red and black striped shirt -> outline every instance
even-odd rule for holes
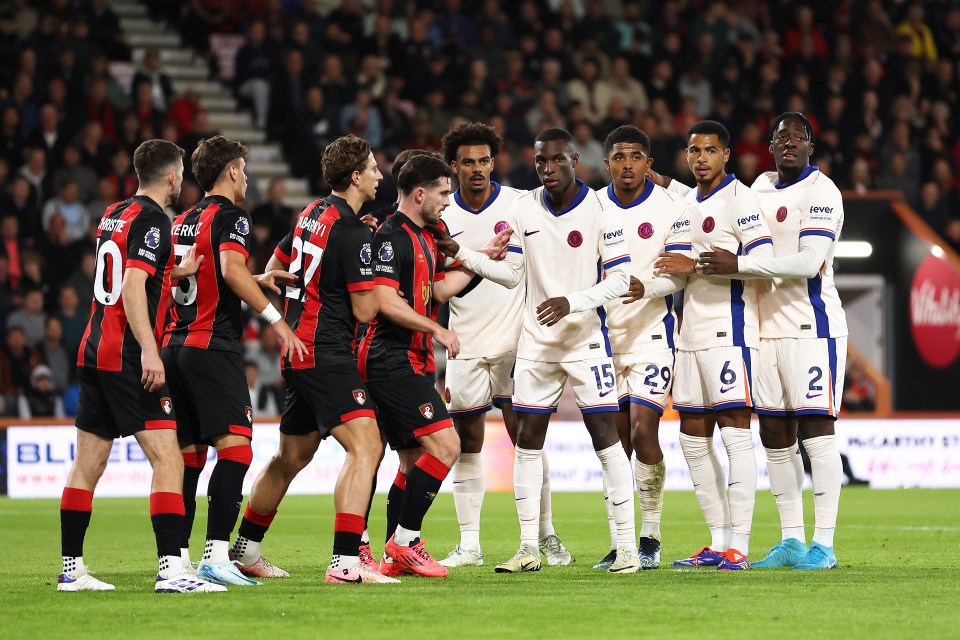
[[[444,261],[438,250],[433,235],[420,228],[401,212],[396,212],[379,228],[374,238],[373,249],[374,283],[394,288],[401,292],[408,305],[423,316],[435,318],[437,306],[432,299],[433,283],[444,279]],[[379,315],[369,325],[358,349],[358,365],[365,379],[390,379],[411,373],[425,375],[434,370],[432,335],[404,328]]]
[[[180,281],[173,291],[175,305],[172,311],[172,322],[166,327],[163,346],[183,346],[239,352],[242,347],[241,342],[243,326],[240,300],[223,279],[219,255],[224,251],[235,251],[247,258],[251,226],[248,213],[223,196],[207,196],[174,220],[172,231],[175,253],[178,261],[193,244],[197,246],[196,257],[204,256],[196,275]]]
[[[305,286],[301,288],[286,287],[285,319],[307,348],[309,354],[302,362],[295,358],[292,363],[282,362],[283,368],[306,369],[325,363],[355,363],[352,345],[358,330],[349,294],[373,290],[371,234],[344,199],[332,194],[307,206],[299,216],[293,229],[280,243],[274,253]]]
[[[148,275],[145,286],[149,317],[153,320],[155,337],[160,340],[170,292],[170,275],[174,265],[169,219],[160,206],[147,196],[135,196],[109,206],[98,226],[94,296],[91,309],[91,315],[79,347],[78,366],[94,368],[105,371],[141,371],[141,348],[128,324],[122,298],[122,281],[126,268],[136,268],[145,271]]]

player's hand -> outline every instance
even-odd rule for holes
[[[492,238],[479,251],[488,257],[493,260],[501,260],[505,258],[507,251],[507,246],[514,230],[507,228],[497,234]]]
[[[642,299],[644,294],[645,289],[643,283],[634,276],[630,275],[630,286],[628,292],[623,297],[626,299],[621,304],[629,304]]]
[[[277,294],[283,294],[278,285],[293,286],[297,283],[297,277],[295,274],[281,270],[272,270],[253,277],[262,288],[268,289]]]
[[[178,265],[171,271],[171,278],[177,280],[184,279],[196,274],[204,258],[203,254],[197,257],[196,253],[197,247],[195,244],[190,246]]]
[[[570,308],[569,301],[564,297],[555,297],[546,300],[537,307],[538,320],[541,325],[552,326],[570,313]]]
[[[454,332],[440,327],[433,335],[436,340],[447,349],[447,357],[454,360],[460,352],[460,345],[458,336]]]
[[[652,168],[647,168],[645,176],[660,187],[667,188],[672,181],[673,180],[669,176],[665,176],[653,170]]]
[[[700,253],[698,262],[702,265],[701,272],[705,275],[730,275],[738,272],[739,268],[737,255],[725,249],[712,245],[711,246],[712,251]]]
[[[694,274],[697,270],[697,261],[682,254],[669,252],[659,253],[659,258],[654,265],[654,275],[685,275]]]
[[[459,244],[453,240],[449,233],[441,225],[430,225],[426,227],[434,237],[438,248],[442,253],[448,257],[454,257],[460,248]]]
[[[154,392],[161,388],[165,382],[165,372],[163,364],[157,351],[142,351],[141,356],[141,364],[142,370],[141,383],[148,392]]]
[[[282,342],[281,347],[281,359],[288,357],[292,363],[295,352],[299,356],[299,360],[303,362],[309,351],[284,320],[280,320],[272,325],[278,336]]]
[[[360,221],[369,228],[372,232],[376,232],[378,227],[378,223],[376,217],[371,214],[366,214],[360,218]]]

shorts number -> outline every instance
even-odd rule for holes
[[[814,375],[809,384],[809,391],[822,391],[823,387],[817,384],[815,384],[821,380],[823,374],[821,368],[814,366],[809,369],[808,373]]]
[[[311,282],[320,266],[323,249],[309,242],[304,242],[301,236],[294,236],[292,243],[292,249],[293,257],[289,269],[291,273],[300,274],[302,267],[306,267],[303,277],[304,286]],[[287,287],[285,297],[299,299],[302,292],[301,288]],[[311,259],[305,262],[304,255],[308,255]]]
[[[197,289],[198,289],[196,276],[192,275],[185,279],[181,279],[178,283],[172,286],[172,296],[177,304],[187,306],[194,304],[197,297]],[[177,263],[178,264],[190,248],[189,245],[174,244],[174,251]],[[185,291],[183,287],[185,283],[187,287]]]
[[[644,379],[644,385],[649,386],[655,389],[658,388],[658,384],[653,378],[659,374],[663,382],[663,387],[665,390],[668,386],[671,378],[670,368],[666,367],[658,368],[656,365],[650,364],[643,370],[649,374]]]
[[[594,365],[591,369],[595,375],[596,382],[598,390],[602,390],[605,387],[611,390],[615,385],[615,379],[612,370],[612,365],[608,364],[603,364],[602,368]],[[601,377],[601,371],[602,373],[602,380]]]
[[[720,377],[722,384],[726,385],[730,385],[735,383],[737,379],[736,373],[732,369],[728,368],[731,363],[730,361],[725,361],[721,371]]]
[[[119,246],[112,240],[107,240],[97,247],[95,280],[94,285],[94,295],[96,300],[102,304],[109,306],[115,305],[119,300],[122,289],[122,256]],[[107,259],[109,257],[109,273],[107,273],[108,266]]]

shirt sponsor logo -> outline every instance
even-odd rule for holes
[[[808,213],[813,214],[822,213],[831,214],[833,211],[833,207],[819,206],[811,206]]]
[[[583,236],[579,231],[575,230],[569,233],[567,239],[568,245],[574,248],[581,246],[583,242]]]
[[[673,230],[680,230],[688,228],[691,226],[691,222],[689,219],[677,220],[673,225]]]
[[[378,263],[375,267],[375,270],[378,272],[393,274],[394,270],[392,266]]]
[[[742,226],[741,227],[750,223],[754,223],[759,222],[760,218],[760,214],[752,214],[752,215],[744,217],[738,219],[738,226]]]
[[[243,246],[245,246],[246,240],[246,238],[240,235],[235,234],[231,232],[229,237],[231,238],[229,239],[236,241]]]
[[[641,238],[645,239],[649,239],[653,235],[654,231],[653,225],[648,222],[644,222],[639,226],[638,230],[638,234]]]
[[[156,261],[156,255],[153,253],[141,248],[138,252],[139,256],[145,257],[154,262]]]
[[[383,242],[378,251],[378,260],[386,262],[391,261],[394,257],[394,252],[391,241]]]
[[[618,230],[610,232],[604,234],[604,240],[608,241],[612,240],[618,237],[623,237],[623,229],[618,229]]]
[[[372,260],[372,252],[370,243],[364,243],[361,248],[360,253],[360,258],[362,263],[366,265],[370,264]]]
[[[156,249],[159,247],[161,238],[160,237],[160,231],[158,227],[151,227],[144,237],[144,241],[147,246],[151,249]]]

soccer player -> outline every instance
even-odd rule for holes
[[[472,285],[450,300],[450,328],[460,337],[461,351],[458,357],[447,362],[446,379],[449,412],[461,441],[460,457],[452,469],[454,498],[461,535],[460,542],[440,564],[448,567],[484,564],[479,535],[481,510],[484,494],[484,477],[481,456],[485,426],[485,415],[494,405],[500,407],[510,440],[516,445],[516,416],[511,407],[512,375],[520,332],[524,286],[508,289],[477,277]],[[499,135],[490,126],[480,123],[465,123],[448,132],[442,140],[445,160],[457,174],[459,185],[443,215],[449,233],[470,249],[480,249],[491,237],[507,228],[510,206],[523,192],[490,181],[501,142]],[[548,460],[545,451],[542,457],[543,473],[539,527],[539,546],[551,565],[568,565],[572,560],[553,528]]]
[[[251,445],[253,414],[243,369],[241,300],[272,324],[283,343],[281,354],[304,358],[307,350],[259,288],[265,286],[279,293],[276,281],[293,282],[292,274],[270,272],[254,278],[246,268],[248,236],[251,228],[248,214],[236,205],[245,199],[247,180],[244,170],[247,147],[221,136],[215,136],[201,141],[191,158],[194,174],[206,194],[196,205],[175,219],[172,230],[175,252],[179,255],[196,246],[196,255],[205,257],[196,274],[181,282],[173,291],[172,321],[165,330],[162,356],[174,402],[179,406],[178,435],[185,464],[184,483],[187,511],[180,552],[186,559],[195,508],[196,482],[204,465],[209,443],[216,447],[218,459],[208,483],[208,520],[205,550],[197,572],[200,577],[219,584],[249,585],[258,583],[243,576],[228,557],[229,538],[239,514],[243,479],[252,459]]]
[[[305,207],[293,228],[274,253],[305,285],[286,289],[286,317],[308,350],[305,360],[283,361],[287,398],[280,423],[280,448],[256,479],[232,552],[243,574],[255,577],[285,577],[289,574],[266,561],[260,553],[261,542],[291,481],[311,461],[324,437],[333,436],[347,452],[334,493],[335,514],[333,556],[324,580],[329,583],[399,583],[360,563],[359,551],[374,478],[381,454],[381,441],[371,398],[358,370],[353,348],[358,323],[370,322],[377,313],[372,266],[372,234],[356,214],[365,202],[373,200],[382,177],[368,142],[351,134],[337,139],[325,148],[321,162],[324,178],[332,188],[332,194]]]
[[[606,305],[621,411],[616,414],[621,440],[627,440],[627,455],[636,452],[634,472],[642,518],[638,553],[642,569],[658,568],[660,559],[660,521],[666,471],[658,435],[659,422],[671,387],[677,322],[672,294],[660,299],[643,301],[628,305],[618,299]],[[644,177],[651,164],[649,136],[636,127],[625,125],[613,130],[605,140],[605,164],[613,182],[597,193],[607,214],[616,217],[623,227],[631,259],[629,269],[632,276],[641,279],[652,277],[654,263],[662,251],[683,250],[690,248],[674,229],[679,220],[679,232],[687,231],[682,222],[686,219],[688,204],[679,196],[669,192]],[[611,535],[611,551],[594,569],[607,569],[616,559],[618,532],[608,497],[606,501]]]
[[[748,569],[749,538],[755,501],[757,470],[750,425],[753,402],[752,368],[758,346],[757,289],[738,280],[694,273],[686,280],[683,323],[678,337],[673,402],[681,417],[680,441],[700,506],[712,535],[712,543],[684,559],[673,562],[674,566],[715,566],[726,571]],[[721,124],[708,120],[697,123],[688,132],[687,160],[698,186],[688,193],[689,218],[679,224],[688,226],[692,257],[668,253],[655,264],[659,272],[670,274],[691,273],[687,267],[698,255],[718,247],[746,254],[773,241],[755,195],[732,174],[725,173],[725,165],[730,155],[728,131]],[[675,291],[684,284],[682,277],[676,275],[637,282],[628,299],[658,297]],[[726,488],[720,463],[713,449],[713,434],[717,425],[729,459],[729,476]]]
[[[158,349],[172,279],[184,279],[195,273],[202,258],[195,258],[195,251],[186,252],[180,266],[174,266],[169,219],[162,209],[178,200],[182,179],[182,149],[166,140],[149,140],[137,147],[133,160],[140,187],[133,197],[108,207],[98,226],[96,271],[91,316],[80,346],[78,358],[80,389],[77,419],[77,452],[62,494],[60,510],[63,570],[57,581],[57,591],[113,591],[115,587],[90,575],[83,559],[83,542],[91,518],[93,491],[107,464],[115,439],[134,435],[153,468],[150,499],[150,513],[156,540],[159,565],[155,588],[157,592],[199,592],[226,591],[224,587],[203,581],[184,572],[179,549],[184,513],[182,490],[183,465],[176,442],[176,420]]]
[[[772,126],[770,144],[777,171],[762,174],[752,186],[773,236],[773,254],[740,256],[723,250],[701,254],[702,273],[742,278],[774,278],[772,290],[762,294],[759,301],[760,333],[756,411],[760,416],[760,435],[766,451],[770,483],[781,517],[782,539],[754,568],[791,567],[798,569],[829,569],[837,567],[833,541],[842,481],[842,467],[835,434],[835,422],[839,413],[846,359],[847,324],[833,277],[833,259],[843,222],[843,197],[831,179],[809,164],[814,145],[812,126],[805,116],[797,112],[781,113]],[[798,433],[810,457],[814,494],[815,526],[812,544],[807,550],[804,528],[802,498],[803,468],[797,444]]]
[[[474,275],[462,270],[447,275],[433,236],[425,227],[437,225],[451,193],[451,168],[440,158],[432,154],[411,157],[398,174],[399,208],[375,233],[373,248],[374,289],[379,312],[370,324],[358,350],[358,364],[379,410],[379,422],[393,448],[398,450],[403,461],[404,451],[422,447],[424,451],[404,476],[397,528],[386,544],[380,571],[386,575],[414,574],[427,577],[445,577],[448,571],[431,557],[420,538],[423,519],[460,450],[460,443],[430,370],[434,338],[447,349],[449,358],[455,358],[460,350],[458,337],[431,318],[435,306],[448,300],[467,285]]]
[[[636,548],[630,464],[620,443],[612,414],[619,410],[611,347],[607,338],[606,315],[603,305],[628,292],[629,280],[625,265],[631,261],[619,220],[607,214],[596,194],[574,176],[578,160],[571,134],[561,129],[547,129],[535,137],[535,166],[543,186],[516,199],[507,218],[512,234],[506,260],[496,262],[447,238],[442,238],[443,250],[476,273],[511,288],[525,280],[526,296],[514,378],[513,408],[519,414],[514,474],[515,494],[521,533],[520,549],[513,557],[495,567],[496,572],[537,571],[542,567],[538,547],[540,500],[543,481],[542,451],[551,413],[555,412],[565,383],[569,377],[603,470],[603,475],[619,532],[617,557],[608,572],[636,572],[640,566]]]

